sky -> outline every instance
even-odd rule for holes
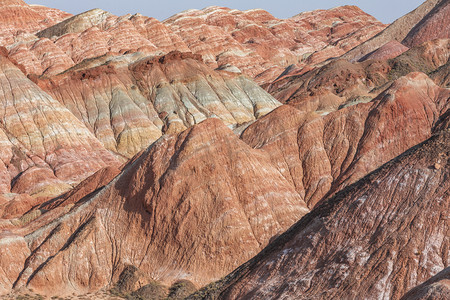
[[[361,0],[357,1],[349,0],[246,0],[231,0],[225,1],[215,0],[213,1],[197,0],[101,0],[24,0],[29,4],[39,4],[63,10],[73,14],[77,14],[95,8],[100,8],[117,15],[140,13],[144,15],[158,19],[162,21],[175,14],[184,10],[193,8],[200,9],[212,5],[223,6],[235,9],[244,10],[256,8],[261,8],[268,11],[277,18],[286,18],[291,17],[301,12],[317,9],[326,9],[344,5],[356,5],[366,12],[372,15],[384,23],[390,23],[405,14],[419,6],[425,0]]]

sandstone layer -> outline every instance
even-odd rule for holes
[[[287,19],[278,19],[261,9],[242,11],[213,6],[200,10],[190,10],[177,14],[162,22],[139,14],[118,17],[100,9],[96,9],[71,17],[55,10],[45,11],[41,6],[33,9],[35,21],[29,21],[30,17],[19,17],[25,24],[35,24],[41,16],[37,12],[55,19],[65,19],[58,23],[50,22],[45,26],[23,27],[27,33],[26,37],[5,41],[11,56],[25,67],[27,74],[46,75],[56,75],[85,60],[107,54],[119,56],[125,53],[142,53],[146,55],[157,55],[166,54],[172,51],[190,52],[201,55],[208,66],[241,72],[250,77],[257,77],[258,83],[266,83],[278,76],[284,68],[292,64],[303,67],[307,65],[319,63],[333,57],[337,57],[383,30],[386,26],[381,23],[355,6],[346,6],[303,13]],[[24,7],[30,8],[24,3]]]
[[[440,300],[444,300],[450,298],[450,267],[448,267],[442,271],[431,278],[425,282],[412,289],[401,298],[401,300],[422,300],[429,299]]]
[[[30,5],[18,0],[0,0],[0,209],[0,294],[14,299],[30,292],[34,295],[101,298],[110,297],[181,299],[206,285],[196,296],[211,298],[256,298],[345,299],[368,298],[417,299],[448,297],[448,241],[450,90],[448,0],[430,0],[388,27],[353,5],[301,13],[282,20],[261,9],[242,11],[215,6],[181,12],[162,22],[139,14],[116,16],[99,8],[74,16],[52,8]],[[214,284],[208,284],[237,269],[226,278]]]
[[[219,119],[209,119],[178,135],[165,136],[126,166],[121,173],[110,183],[74,204],[49,211],[24,227],[12,228],[10,235],[0,242],[15,248],[27,258],[15,254],[14,261],[24,263],[21,267],[4,267],[12,262],[9,256],[1,256],[0,265],[5,276],[2,285],[3,289],[27,287],[44,294],[63,295],[85,293],[113,285],[126,264],[134,265],[154,279],[169,284],[180,279],[188,279],[201,286],[224,275],[260,251],[269,241],[271,237],[285,230],[309,210],[295,190],[270,162],[269,156],[263,151],[252,149],[238,138]]]
[[[254,298],[275,299],[284,298],[307,299],[327,299],[331,298],[356,299],[361,297],[399,299],[406,291],[434,275],[449,265],[449,229],[448,225],[449,183],[448,179],[450,167],[449,150],[450,133],[446,131],[434,136],[425,142],[411,149],[351,186],[345,189],[312,211],[250,261],[237,269],[224,279],[205,289],[196,296],[205,299],[233,299]],[[441,168],[432,167],[437,163],[441,164]],[[446,287],[443,279],[441,289]],[[442,278],[441,274],[432,282]]]
[[[270,112],[281,104],[246,76],[223,70],[214,70],[204,64],[202,58],[198,55],[174,51],[164,56],[136,58],[136,54],[125,55],[121,61],[108,56],[94,60],[85,65],[80,65],[60,75],[36,80],[40,87],[58,100],[89,128],[108,150],[112,151],[128,159],[151,144],[164,133],[177,133],[210,117],[218,117],[228,126],[235,127],[255,120]]]
[[[447,0],[427,0],[416,9],[398,19],[391,24],[385,29],[370,39],[360,44],[343,55],[342,58],[357,62],[359,60],[369,53],[381,47],[388,42],[395,40],[401,42],[410,34],[412,35],[413,27],[416,32],[416,26],[425,20],[428,19],[430,14],[433,14],[437,7],[445,6],[449,5]],[[446,38],[449,38],[448,25],[448,17],[443,25],[447,31],[444,30],[444,34]],[[436,17],[441,18],[440,13]],[[430,37],[425,40],[434,39]]]
[[[55,24],[70,16],[70,14],[57,10],[39,6],[31,6],[20,0],[0,0],[0,45],[5,45],[20,41],[21,40],[29,38],[29,34],[37,30],[45,28]]]
[[[0,140],[2,145],[0,155],[0,193],[12,193],[48,196],[54,196],[64,191],[104,166],[118,163],[114,156],[108,152],[80,121],[71,114],[69,110],[40,89],[32,82],[12,63],[6,57],[0,56],[0,99],[3,107],[0,117]]]
[[[328,194],[340,189],[362,177],[414,145],[428,138],[448,113],[450,94],[449,90],[437,86],[424,73],[412,73],[395,81],[370,102],[356,102],[351,105],[322,116],[316,113],[297,109],[291,106],[283,106],[252,124],[242,132],[241,138],[253,147],[266,150],[274,163],[283,175],[295,185],[298,192],[305,197],[305,201],[311,208]]]
[[[352,63],[342,59],[332,61],[321,67],[317,67],[309,70],[288,70],[277,79],[269,85],[265,86],[266,90],[281,102],[289,104],[305,111],[315,111],[322,114],[350,105],[362,102],[367,102],[375,97],[384,89],[395,80],[412,72],[422,72],[436,79],[435,82],[442,86],[446,85],[447,64],[450,56],[450,48],[449,39],[436,39],[409,49],[404,49],[396,53],[391,51],[385,54],[381,48],[369,55],[365,61]],[[379,55],[385,57],[380,59],[373,59]],[[387,59],[393,53],[395,58]]]

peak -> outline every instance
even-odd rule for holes
[[[3,6],[10,6],[14,5],[19,6],[28,6],[24,1],[20,0],[0,0],[0,5]]]
[[[62,36],[69,33],[77,33],[82,32],[87,29],[100,24],[105,21],[109,17],[114,15],[108,12],[101,9],[96,8],[71,17],[38,33],[37,32],[38,37],[45,37],[50,38],[54,36]]]
[[[216,6],[209,6],[202,9],[204,12],[218,11],[221,10],[229,11],[230,9],[226,7]]]
[[[441,1],[436,4],[424,18],[414,26],[405,38],[403,42],[406,46],[411,47],[419,45],[427,41],[433,40],[435,39],[450,38],[450,22],[448,17],[450,13],[450,1]]]

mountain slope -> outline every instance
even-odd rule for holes
[[[450,90],[436,86],[424,73],[411,73],[396,80],[371,101],[356,101],[345,107],[322,116],[317,113],[302,110],[300,105],[296,105],[300,110],[286,104],[247,127],[241,135],[242,139],[252,147],[267,151],[275,165],[285,177],[295,185],[298,192],[305,196],[305,201],[311,208],[329,193],[338,190],[362,177],[403,152],[410,147],[430,137],[434,128],[449,109]],[[330,76],[331,87],[336,77]],[[315,83],[320,82],[320,78],[315,77]],[[341,68],[342,76],[347,77]],[[344,83],[352,85],[351,80]]]
[[[92,60],[84,66],[83,64],[59,75],[48,78],[35,79],[40,87],[58,100],[85,124],[108,149],[128,159],[155,141],[164,133],[177,133],[210,117],[218,117],[232,128],[255,120],[270,112],[281,104],[247,77],[224,70],[214,70],[207,66],[199,55],[174,51],[166,55],[153,57],[143,57],[135,53],[119,58],[107,56]]]
[[[341,58],[353,61],[357,61],[364,57],[367,54],[381,47],[390,41],[395,40],[400,42],[403,41],[413,28],[437,6],[442,2],[444,3],[449,1],[443,0],[427,0],[417,8],[404,16],[403,16],[395,21],[385,29],[373,37],[344,54]]]
[[[24,266],[15,269],[2,267],[7,276],[5,280],[14,284],[15,289],[26,287],[48,295],[69,295],[73,293],[81,294],[112,286],[126,265],[133,264],[154,279],[169,284],[180,279],[188,279],[200,285],[216,280],[261,250],[273,236],[285,230],[308,211],[300,196],[272,165],[266,153],[252,149],[233,134],[219,119],[209,119],[180,134],[163,137],[128,164],[116,178],[104,187],[83,198],[76,203],[59,205],[28,224],[9,229],[16,234],[13,238],[5,237],[0,242],[14,248],[13,241],[20,241],[18,253],[28,253]],[[11,264],[11,258],[1,256],[0,266]],[[13,285],[3,283],[3,289],[9,289]],[[16,256],[14,262],[22,257]]]
[[[448,267],[442,271],[431,278],[425,282],[412,289],[401,298],[401,300],[423,300],[427,299],[442,300],[448,299],[450,296],[450,267]]]
[[[82,123],[77,120],[68,110],[34,84],[11,62],[5,57],[0,55],[0,101],[2,108],[0,115],[0,138],[2,146],[0,153],[0,193],[24,193],[45,196],[55,196],[71,187],[72,184],[76,184],[97,170],[108,165],[119,164],[114,156],[107,151]]]
[[[137,14],[118,17],[99,9],[94,9],[72,17],[38,32],[43,27],[36,27],[26,38],[16,39],[16,43],[5,43],[14,58],[23,65],[29,74],[44,75],[54,75],[62,72],[60,68],[47,69],[48,61],[55,60],[54,64],[67,69],[85,60],[107,54],[119,56],[125,53],[143,53],[147,55],[162,55],[173,51],[190,52],[201,55],[207,65],[213,68],[231,68],[236,69],[253,78],[258,75],[258,83],[265,83],[274,78],[286,67],[292,64],[306,65],[321,62],[331,57],[339,56],[384,29],[384,25],[355,6],[346,6],[300,14],[288,19],[277,19],[265,11],[259,9],[244,11],[233,10],[223,7],[212,6],[201,10],[190,10],[176,14],[163,22]],[[48,54],[43,56],[42,49]]]
[[[449,244],[448,210],[449,200],[450,132],[444,131],[408,151],[344,190],[315,209],[273,242],[254,258],[217,283],[203,290],[203,298],[237,299],[250,298],[276,299],[283,298],[310,299],[335,298],[356,299],[362,297],[369,299],[389,298],[398,299],[410,288],[436,274],[450,263],[448,254]]]
[[[441,1],[418,23],[414,26],[405,38],[402,43],[408,47],[417,46],[427,41],[433,40],[435,39],[450,38],[450,22],[448,19],[450,12],[450,1]]]
[[[70,16],[70,14],[54,9],[45,8],[37,6],[31,6],[20,0],[0,0],[0,44],[5,46],[30,37],[26,34],[45,28],[61,21]]]

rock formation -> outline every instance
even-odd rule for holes
[[[322,116],[316,113],[307,112],[288,106],[283,106],[252,124],[242,133],[241,138],[253,147],[266,150],[274,163],[283,175],[295,185],[298,192],[305,197],[305,201],[311,208],[331,191],[340,189],[367,174],[412,146],[428,138],[449,108],[450,91],[437,86],[423,73],[412,73],[397,80],[370,102],[358,102],[341,109]]]
[[[450,38],[450,22],[448,18],[450,11],[450,2],[443,0],[438,3],[423,19],[414,26],[405,38],[402,43],[409,47],[410,47],[419,45],[427,41],[433,40],[435,39]]]
[[[234,271],[224,279],[206,288],[197,296],[205,299],[233,299],[254,298],[275,299],[284,298],[307,299],[327,299],[331,298],[352,299],[361,297],[398,299],[411,288],[436,274],[448,265],[449,234],[448,229],[449,150],[450,133],[446,131],[438,134],[421,144],[413,148],[334,196],[308,214],[251,260]],[[433,293],[437,289],[431,286],[427,289],[420,287],[421,291]],[[445,295],[445,278],[439,288],[441,295]],[[425,284],[443,279],[444,272]],[[439,169],[432,167],[437,161],[443,166]],[[413,290],[412,295],[420,293]]]
[[[74,16],[56,9],[26,4],[19,0],[0,0],[0,251],[0,294],[8,299],[49,296],[90,298],[181,299],[206,286],[191,297],[230,299],[243,298],[347,299],[360,298],[419,299],[448,297],[448,237],[450,90],[448,0],[429,0],[388,27],[353,5],[301,13],[282,20],[261,9],[242,11],[216,6],[181,12],[162,22],[139,14],[116,16],[99,8]]]
[[[448,267],[422,284],[412,289],[401,298],[401,300],[423,300],[427,299],[444,300],[450,298],[450,267]]]
[[[262,84],[271,80],[281,73],[284,68],[292,64],[304,65],[319,63],[331,57],[339,56],[382,30],[386,26],[354,6],[339,7],[329,10],[320,10],[300,14],[288,19],[277,19],[264,10],[237,11],[222,7],[213,6],[200,10],[190,10],[175,15],[161,23],[156,19],[145,17],[139,14],[118,17],[100,9],[96,9],[71,17],[55,11],[45,11],[41,6],[31,10],[38,21],[40,17],[36,12],[55,19],[66,19],[56,24],[50,22],[42,31],[42,25],[23,29],[27,32],[27,38],[17,39],[15,45],[11,39],[4,43],[17,61],[24,66],[28,74],[44,75],[55,75],[87,59],[107,54],[119,55],[124,53],[139,52],[148,55],[157,55],[166,54],[172,51],[190,52],[202,55],[206,64],[213,68],[232,69],[252,77],[259,75],[258,82]],[[24,3],[24,7],[32,9]]]
[[[38,6],[31,6],[20,0],[0,0],[0,45],[5,45],[20,41],[20,40],[29,38],[28,34],[55,24],[70,16],[70,14],[49,8],[45,8]]]
[[[427,19],[429,14],[432,14],[436,7],[449,5],[447,0],[428,0],[414,10],[398,19],[382,31],[370,39],[360,44],[343,55],[342,58],[351,60],[352,61],[357,61],[369,53],[389,42],[395,40],[399,42],[403,41],[413,29],[417,25]],[[448,30],[446,33],[446,38],[450,38]],[[432,40],[435,37],[431,37],[425,40]],[[447,28],[448,24],[444,24],[444,29]],[[436,17],[441,18],[440,13]]]
[[[299,71],[294,69],[288,70],[269,85],[265,86],[266,90],[281,102],[287,103],[305,111],[315,111],[319,113],[327,113],[341,107],[361,102],[367,102],[377,96],[380,91],[395,80],[412,72],[422,72],[436,79],[436,83],[442,86],[446,85],[446,65],[450,56],[450,48],[449,39],[438,39],[426,42],[410,49],[404,49],[396,53],[391,51],[391,47],[387,45],[368,55],[364,61],[351,63],[343,59],[334,60],[323,66]],[[390,56],[395,53],[396,57],[391,59],[383,58],[379,56]],[[396,43],[389,43],[401,45]]]
[[[130,158],[159,138],[162,133],[174,133],[179,132],[210,117],[216,116],[230,126],[236,126],[253,121],[263,116],[281,104],[247,77],[233,72],[214,70],[205,65],[199,55],[174,51],[164,56],[147,58],[142,58],[135,63],[129,64],[137,54],[130,54],[120,61],[113,57],[103,57],[93,61],[85,67],[81,66],[49,79],[44,78],[37,81],[40,87],[57,99],[91,130],[106,148],[126,158]]]
[[[361,60],[385,60],[394,58],[408,50],[409,48],[405,46],[399,42],[395,40],[389,42],[377,49],[363,57]]]
[[[114,156],[107,151],[80,121],[76,118],[62,105],[40,89],[32,82],[12,63],[6,57],[0,56],[0,97],[3,109],[0,115],[0,140],[2,145],[0,155],[0,193],[24,193],[32,195],[51,196],[56,196],[104,166],[118,163]]]
[[[270,162],[268,155],[264,151],[252,149],[233,134],[219,119],[209,119],[176,136],[165,136],[125,167],[120,175],[107,185],[72,205],[49,211],[24,227],[10,230],[23,237],[5,238],[0,243],[21,242],[17,245],[19,253],[26,253],[27,259],[24,266],[8,275],[6,288],[26,286],[41,293],[65,295],[94,291],[114,283],[126,264],[132,264],[159,281],[171,283],[179,279],[189,279],[200,286],[219,278],[261,250],[275,234],[282,232],[308,211],[305,204],[295,190]],[[1,256],[0,266],[6,266],[8,257]]]

